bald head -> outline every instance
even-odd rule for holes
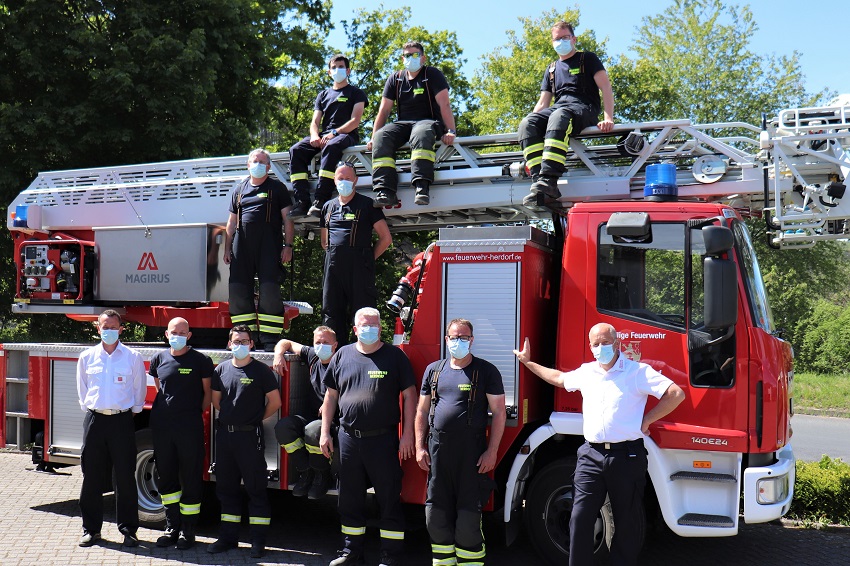
[[[603,343],[613,344],[617,339],[617,334],[615,329],[611,324],[605,323],[598,323],[591,328],[589,332],[589,339],[591,346]],[[597,341],[607,337],[610,341],[605,342]],[[597,339],[596,343],[593,342]]]
[[[179,317],[175,317],[169,322],[167,330],[168,330],[169,334],[182,335],[188,334],[190,330],[188,321],[186,319]]]

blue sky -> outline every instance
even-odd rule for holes
[[[469,77],[480,67],[479,57],[506,43],[506,30],[520,30],[518,18],[524,16],[535,18],[555,7],[578,7],[581,14],[581,26],[575,30],[579,36],[583,30],[592,29],[600,40],[607,36],[607,52],[613,55],[628,54],[643,17],[658,14],[672,4],[672,0],[603,0],[556,3],[551,0],[422,0],[418,1],[334,0],[332,15],[336,28],[327,37],[331,45],[344,46],[346,42],[341,20],[351,20],[357,8],[375,10],[383,3],[385,9],[408,5],[411,9],[410,22],[433,30],[445,29],[455,32],[467,60],[466,71]],[[841,18],[845,13],[836,2],[828,3],[830,10],[815,9],[815,3],[786,0],[754,0],[749,3],[759,30],[750,40],[750,49],[759,54],[790,55],[795,50],[800,53],[807,91],[819,91],[825,88],[842,93],[850,93],[850,54],[846,47],[846,41],[829,18]]]

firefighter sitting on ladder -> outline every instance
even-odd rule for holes
[[[248,169],[250,176],[238,185],[232,192],[226,231],[224,262],[230,265],[229,292],[230,321],[235,325],[245,324],[252,330],[254,339],[270,350],[274,347],[284,328],[284,307],[280,294],[280,262],[285,263],[291,260],[295,226],[288,214],[292,204],[288,191],[283,183],[268,176],[271,164],[271,155],[264,149],[255,149],[248,156]],[[259,301],[256,307],[254,300],[254,274],[259,279]],[[282,224],[285,232],[285,242],[281,234]]]
[[[597,121],[600,108],[599,90],[603,91],[604,117],[597,125],[602,132],[609,132],[613,127],[614,98],[610,81],[604,67],[596,55],[591,52],[579,52],[575,50],[576,39],[572,24],[559,20],[551,30],[552,42],[559,59],[548,66],[543,75],[540,97],[531,114],[527,115],[520,124],[518,135],[523,154],[533,179],[530,193],[522,200],[525,206],[538,205],[538,193],[557,200],[561,196],[557,186],[558,179],[564,173],[570,133],[577,134]],[[555,106],[549,106],[555,98]]]
[[[445,339],[449,358],[432,363],[427,367],[423,377],[415,424],[417,462],[422,469],[428,471],[428,481],[426,505],[426,523],[432,544],[433,564],[483,564],[486,554],[481,526],[481,510],[489,498],[494,482],[487,474],[495,468],[497,453],[506,422],[505,394],[500,371],[490,362],[474,356],[469,350],[473,340],[473,327],[470,321],[458,317],[448,324]],[[492,412],[492,422],[489,441],[485,438],[489,407]]]

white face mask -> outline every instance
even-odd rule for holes
[[[237,360],[241,360],[246,358],[250,353],[250,346],[242,344],[244,345],[231,345],[231,351],[233,355]]]
[[[347,76],[347,69],[344,67],[340,68],[335,68],[330,70],[330,75],[335,83],[341,83],[346,80]]]
[[[338,192],[341,197],[347,197],[351,195],[354,191],[354,186],[352,181],[348,180],[340,180],[336,182],[336,187]]]
[[[267,167],[265,163],[258,162],[249,166],[248,170],[251,177],[256,178],[260,178],[264,177],[267,173]]]
[[[590,348],[592,353],[597,361],[601,364],[605,365],[611,362],[615,356],[615,352],[613,344],[601,344]]]
[[[316,354],[322,362],[329,360],[333,356],[332,346],[328,344],[315,344],[314,349]]]
[[[559,40],[553,41],[553,47],[556,52],[559,56],[563,56],[567,55],[573,51],[571,40],[563,40]]]

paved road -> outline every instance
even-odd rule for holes
[[[206,546],[215,539],[216,528],[214,520],[201,526],[198,546],[188,551],[156,548],[153,542],[161,532],[142,528],[139,533],[142,545],[135,549],[122,549],[112,513],[108,511],[103,533],[107,543],[86,550],[77,546],[81,525],[77,501],[81,480],[80,467],[62,469],[57,476],[34,472],[28,455],[0,451],[0,523],[3,533],[0,537],[0,565],[134,564],[157,565],[186,563],[242,565],[258,563],[249,559],[247,545],[236,551],[214,556],[206,553]],[[738,537],[710,539],[682,539],[663,529],[649,533],[640,563],[649,566],[714,566],[718,565],[774,566],[787,564],[797,566],[845,566],[850,556],[850,528],[822,531],[800,529],[778,523],[763,525],[743,525]],[[262,564],[326,565],[334,555],[339,541],[339,526],[333,499],[318,503],[299,500],[286,493],[272,492],[274,513],[268,553]],[[542,563],[524,539],[506,549],[488,526],[488,565],[493,566],[535,566]],[[421,521],[421,508],[410,507],[415,526],[406,535],[405,566],[428,566],[430,562],[428,538]],[[368,533],[367,556],[374,564],[378,556],[377,535],[371,528]],[[106,499],[106,510],[114,508],[114,500],[109,495]]]
[[[791,420],[793,432],[791,441],[796,458],[805,461],[819,461],[824,454],[834,458],[840,458],[845,462],[850,462],[850,419],[844,418],[815,416],[796,414]]]

